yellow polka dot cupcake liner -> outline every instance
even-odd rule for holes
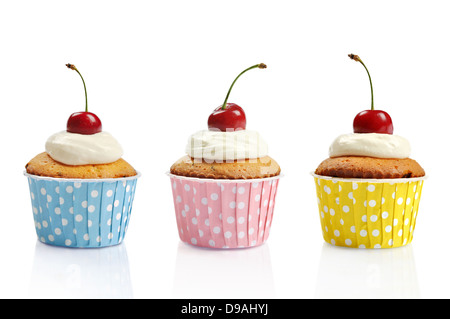
[[[326,242],[333,245],[356,248],[392,248],[408,245],[412,240],[419,207],[423,183],[426,177],[416,178],[394,179],[348,179],[323,176],[312,174],[314,178],[317,192],[317,198],[323,237]]]

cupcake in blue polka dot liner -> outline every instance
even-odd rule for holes
[[[49,137],[45,145],[45,152],[40,153],[28,162],[24,173],[28,180],[33,216],[38,240],[49,245],[84,248],[105,247],[119,244],[123,241],[130,219],[137,180],[140,175],[129,163],[122,159],[123,149],[113,136],[103,131],[100,119],[95,114],[88,112],[86,97],[86,107],[84,112],[73,113],[67,123],[67,130],[59,132]],[[85,87],[84,79],[73,64],[66,65],[79,74]]]

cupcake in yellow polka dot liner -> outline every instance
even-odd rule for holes
[[[59,132],[49,137],[46,143],[44,152],[37,155],[27,163],[25,174],[28,180],[32,209],[38,240],[44,243],[59,246],[85,248],[112,246],[121,243],[124,238],[130,218],[137,180],[140,174],[128,163],[121,158],[123,151],[119,143],[108,133],[101,130],[101,123],[94,121],[95,125],[87,127],[87,131],[83,131],[83,124],[71,125],[71,118],[75,116],[90,116],[94,113],[88,113],[86,100],[86,112],[74,113],[69,119],[66,131]]]
[[[333,245],[357,248],[389,248],[407,245],[412,241],[425,174],[423,168],[414,160],[410,158],[411,148],[409,142],[404,138],[393,134],[393,128],[390,116],[385,111],[377,111],[373,110],[360,112],[354,119],[354,134],[344,134],[335,139],[329,149],[329,157],[319,165],[313,174],[315,182],[322,230],[324,240]],[[368,116],[367,123],[360,124],[361,117]],[[370,116],[382,117],[381,123]]]

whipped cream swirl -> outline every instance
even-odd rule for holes
[[[69,165],[105,164],[114,162],[121,158],[123,154],[123,150],[121,146],[113,136],[106,132],[100,132],[95,134],[89,135],[70,133],[66,131],[62,131],[51,136],[48,139],[45,146],[46,152],[55,160],[64,164]]]
[[[404,138],[397,135],[373,133],[357,133],[353,134],[345,134],[336,138],[329,149],[329,157],[348,156],[364,156],[380,158],[409,158],[411,151],[410,143]]]
[[[241,130],[230,132],[203,130],[190,136],[186,148],[186,153],[191,157],[195,159],[202,159],[208,162],[219,162],[240,160],[247,159],[253,159],[263,157],[268,155],[268,145],[260,136],[256,131]]]

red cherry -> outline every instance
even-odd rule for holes
[[[244,110],[238,105],[233,103],[227,103],[225,109],[222,109],[222,105],[216,108],[213,113],[209,116],[208,121],[208,130],[219,130],[224,132],[229,131],[246,130],[246,118]]]
[[[67,122],[67,132],[80,134],[91,135],[102,131],[102,124],[98,116],[93,113],[88,112],[88,104],[86,87],[85,82],[81,74],[76,67],[72,64],[66,64],[67,67],[77,72],[81,78],[83,83],[85,94],[85,112],[78,112],[71,114]]]
[[[364,110],[356,115],[353,122],[353,127],[354,133],[376,133],[393,134],[393,125],[392,120],[388,113],[384,111],[380,110]]]
[[[67,132],[80,134],[91,135],[102,131],[102,124],[98,116],[93,113],[89,112],[77,112],[72,114],[71,114],[67,122]]]
[[[358,55],[351,54],[347,55],[353,60],[362,64],[366,71],[368,75],[370,84],[371,92],[371,109],[363,111],[357,114],[354,120],[353,125],[354,133],[374,133],[393,134],[393,126],[391,117],[385,111],[379,110],[374,110],[373,88],[370,74],[367,68]]]
[[[236,104],[232,103],[227,103],[230,93],[235,83],[240,76],[246,72],[252,69],[257,68],[264,69],[268,67],[264,63],[260,63],[252,66],[246,69],[239,74],[232,83],[229,89],[225,99],[222,105],[216,108],[213,113],[209,116],[208,121],[208,130],[219,130],[225,132],[229,131],[246,130],[246,118],[244,110]]]

